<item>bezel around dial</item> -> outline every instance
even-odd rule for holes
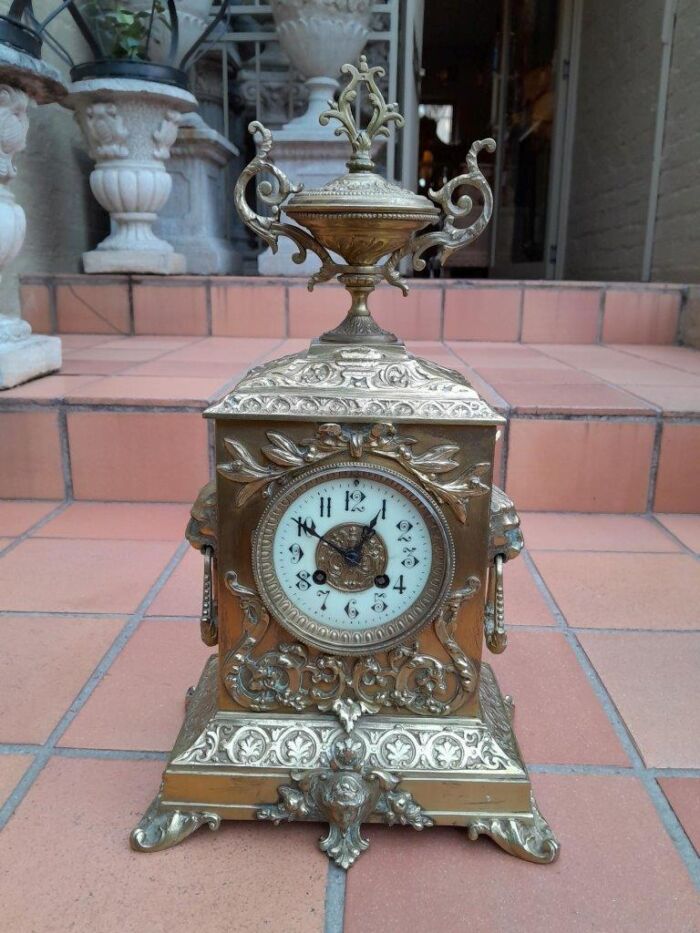
[[[448,524],[437,507],[418,485],[395,471],[384,467],[346,461],[309,470],[283,487],[268,504],[253,535],[252,546],[252,561],[254,576],[260,596],[274,619],[299,640],[316,648],[336,654],[361,655],[379,652],[416,637],[419,631],[435,618],[443,604],[452,582],[454,571],[454,546]],[[421,514],[428,528],[432,553],[431,571],[419,596],[401,615],[385,623],[357,632],[349,631],[322,624],[304,614],[287,596],[274,571],[273,550],[275,533],[281,518],[301,493],[329,480],[363,478],[383,483],[405,496]]]

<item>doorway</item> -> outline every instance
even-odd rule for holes
[[[552,278],[558,274],[558,238],[564,227],[570,153],[566,145],[571,132],[569,83],[572,36],[572,6],[581,0],[502,0],[491,5],[480,0],[440,0],[426,4],[423,35],[423,76],[419,101],[419,144],[418,191],[436,189],[464,169],[465,154],[472,140],[492,135],[499,143],[495,157],[482,152],[479,163],[494,192],[494,215],[487,231],[471,246],[452,254],[442,274],[461,277]]]

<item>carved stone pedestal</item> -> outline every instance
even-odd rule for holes
[[[306,130],[293,129],[291,124],[275,133],[275,163],[285,174],[298,180],[306,191],[321,187],[329,181],[341,175],[346,171],[347,145],[333,136],[331,131],[325,131],[317,125],[313,135]],[[258,270],[261,275],[280,276],[309,276],[319,270],[320,260],[311,252],[303,263],[295,263],[292,258],[297,253],[297,247],[290,240],[284,239],[279,242],[276,254],[268,247],[258,256]]]
[[[196,99],[188,92],[173,86],[134,79],[82,79],[72,84],[69,101],[87,141],[90,155],[97,162],[90,178],[91,189],[99,203],[110,213],[112,233],[94,249],[82,255],[86,273],[131,272],[135,273],[180,274],[186,271],[186,258],[153,232],[153,224],[170,194],[172,182],[164,164],[175,141],[182,113],[196,109]]]
[[[235,146],[221,134],[207,125],[197,113],[184,116],[179,127],[177,139],[172,148],[168,171],[173,183],[172,193],[161,213],[154,229],[186,257],[186,273],[206,275],[226,275],[241,272],[241,259],[226,235],[229,206],[225,196],[224,175],[227,164],[238,152]]]
[[[481,665],[480,716],[446,719],[421,717],[411,723],[381,715],[365,717],[349,706],[342,726],[337,715],[301,713],[295,719],[223,711],[217,707],[219,660],[213,656],[206,664],[200,682],[188,700],[185,721],[168,762],[159,793],[131,835],[132,848],[142,851],[160,850],[178,843],[204,824],[217,830],[221,819],[328,822],[328,832],[319,845],[341,867],[348,868],[368,845],[360,830],[363,822],[407,825],[419,830],[437,825],[465,827],[470,840],[486,834],[508,853],[533,862],[552,862],[560,848],[535,804],[527,774],[511,725],[512,705],[502,697],[489,665]]]

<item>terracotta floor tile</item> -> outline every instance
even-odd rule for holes
[[[700,515],[690,514],[657,514],[656,517],[669,531],[683,542],[690,549],[700,553]]]
[[[671,805],[696,851],[700,855],[700,778],[659,778],[658,782]]]
[[[700,413],[700,386],[655,386],[631,384],[626,386],[626,390],[658,407],[668,415],[678,414],[685,415],[692,413]]]
[[[207,424],[198,412],[113,412],[99,411],[69,411],[67,419],[74,492],[76,499],[136,501],[176,501],[191,504],[209,475]]]
[[[490,288],[458,288],[446,286],[445,290],[444,311],[444,333],[446,339],[455,340],[461,339],[515,341],[518,337],[521,312],[522,292],[520,288],[505,289],[496,291]]]
[[[4,803],[15,787],[33,760],[33,755],[2,755],[0,758],[0,806]]]
[[[83,375],[106,376],[122,372],[134,364],[127,360],[99,360],[64,358],[61,369],[61,374],[65,376],[72,375]]]
[[[575,553],[535,552],[532,557],[569,625],[582,628],[696,629],[700,628],[700,574],[694,558],[685,554]]]
[[[71,360],[119,362],[125,364],[143,362],[153,359],[163,354],[163,350],[157,347],[133,346],[127,339],[110,348],[104,348],[100,345],[98,346],[66,351],[65,358]]]
[[[126,337],[118,337],[105,335],[78,333],[80,334],[61,334],[61,341],[64,352],[76,349],[82,349],[97,346],[109,341],[111,343],[117,343],[126,340]]]
[[[81,538],[115,540],[155,540],[182,541],[189,517],[189,509],[185,504],[73,502],[66,510],[40,528],[36,537],[47,538]]]
[[[622,345],[613,347],[633,357],[657,362],[700,375],[700,353],[695,349],[673,346],[645,345]]]
[[[68,617],[12,616],[0,616],[0,630],[3,649],[0,655],[0,740],[9,743],[44,743],[125,623],[123,618],[96,619]]]
[[[515,703],[515,731],[527,764],[537,763],[629,765],[628,759],[584,672],[562,633],[553,631],[526,631],[511,628],[508,646],[504,654],[494,659],[485,658],[493,667],[503,692],[513,696]]]
[[[35,379],[9,390],[3,391],[2,399],[53,400],[61,399],[79,390],[98,379],[97,375],[50,375]]]
[[[205,662],[211,651],[201,641],[198,624],[194,621],[151,621],[141,625],[129,641],[61,740],[62,746],[154,750],[170,751],[183,721],[185,691],[198,681]]]
[[[203,338],[192,336],[171,336],[161,335],[155,336],[133,335],[127,338],[109,339],[105,340],[100,345],[103,349],[143,348],[151,350],[159,350],[163,353],[182,348],[196,342]]]
[[[698,480],[698,463],[700,463],[700,424],[664,422],[662,432],[653,508],[655,512],[700,513],[700,484]]]
[[[0,538],[0,551],[4,550],[7,547],[16,540],[12,538]]]
[[[204,280],[192,278],[188,281],[173,279],[164,279],[156,285],[152,277],[147,277],[132,286],[134,324],[135,333],[143,335],[153,335],[194,336],[206,334],[208,329],[206,292]]]
[[[570,513],[547,513],[527,512],[520,515],[526,544],[530,550],[584,551],[679,552],[681,548],[655,522],[643,516]]]
[[[700,732],[697,727],[697,687],[700,664],[700,636],[688,633],[679,634],[646,632],[606,633],[587,632],[579,634],[579,640],[601,678],[632,735],[647,765],[651,767],[700,768]]]
[[[134,611],[176,550],[175,542],[148,541],[105,541],[28,539],[0,560],[0,591],[4,610],[45,612],[46,611],[123,613]]]
[[[130,327],[129,294],[127,283],[107,284],[103,282],[94,283],[56,284],[56,295],[57,322],[59,332],[106,334],[128,334]]]
[[[299,825],[279,827],[257,823],[227,823],[215,834],[204,828],[182,844],[164,853],[133,853],[127,845],[128,835],[157,789],[162,763],[55,759],[49,763],[0,837],[2,922],[8,933],[82,933],[91,929],[99,933],[184,933],[197,929],[209,932],[259,933],[265,929],[287,933],[321,933],[328,859],[315,847],[320,827]],[[274,878],[274,892],[267,882],[266,878]]]
[[[515,417],[510,422],[506,490],[508,494],[523,510],[620,513],[644,511],[646,507],[654,438],[654,425],[650,419],[641,422],[594,419],[577,420],[521,418]]]
[[[55,499],[63,498],[65,488],[58,416],[57,411],[24,410],[12,412],[0,411],[0,497],[5,498],[22,498]]]
[[[184,374],[175,379],[170,376],[145,376],[121,375],[92,381],[87,385],[71,393],[69,401],[83,404],[93,402],[134,403],[146,405],[201,405],[216,397],[225,382],[219,378],[194,378]]]
[[[580,385],[600,384],[595,377],[584,371],[560,364],[556,366],[544,368],[539,366],[527,367],[496,367],[477,365],[476,369],[482,377],[495,386],[502,384],[533,383],[541,386],[552,385]]]
[[[282,285],[270,285],[256,284],[246,287],[240,286],[234,289],[225,284],[217,285],[215,279],[211,287],[212,331],[214,335],[229,336],[249,336],[272,337],[283,336],[286,329],[285,290]]]
[[[600,383],[592,382],[581,384],[540,385],[528,382],[498,382],[497,389],[515,411],[534,413],[543,411],[561,413],[630,414],[634,413],[651,414],[654,410],[652,405],[627,392]],[[90,386],[85,391],[90,392]]]
[[[507,563],[504,570],[504,576],[506,619],[506,624],[554,625],[555,621],[544,600],[535,582],[523,556]]]
[[[664,292],[635,289],[607,289],[605,298],[602,340],[606,343],[641,343],[671,344],[676,336],[680,306],[680,292]]]
[[[540,352],[537,348],[520,344],[477,343],[449,341],[448,346],[469,365],[478,370],[482,367],[513,368],[526,368],[561,369],[561,363]]]
[[[700,921],[696,896],[686,870],[642,786],[633,777],[536,775],[535,788],[540,806],[562,843],[560,859],[551,866],[534,865],[507,855],[486,838],[471,844],[464,831],[445,827],[418,833],[409,829],[369,827],[370,848],[348,873],[344,933],[459,933],[472,929],[484,933],[527,933],[544,930],[553,933],[644,933],[661,930],[691,933]]]
[[[539,289],[529,287],[524,292],[522,334],[522,341],[528,343],[541,343],[545,342],[589,344],[595,341],[598,330],[600,311],[600,291],[596,289],[549,288]]]
[[[171,361],[218,362],[230,363],[233,372],[242,365],[250,367],[263,355],[280,345],[280,340],[273,338],[250,338],[212,337],[195,342],[188,346],[172,352],[167,356]]]
[[[203,567],[201,554],[193,549],[189,549],[179,565],[156,597],[148,611],[148,615],[179,616],[188,616],[199,617],[201,611],[202,579]]]
[[[206,379],[217,378],[223,384],[228,381],[243,373],[246,367],[228,362],[171,360],[170,355],[166,355],[148,362],[135,365],[126,370],[123,375],[134,376],[173,377],[202,378]]]
[[[47,515],[61,503],[57,501],[7,500],[1,500],[0,505],[0,534],[4,536],[17,536],[23,534],[34,524]]]

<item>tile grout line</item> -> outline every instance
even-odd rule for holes
[[[347,877],[347,872],[329,860],[327,872],[324,903],[324,933],[343,933]]]
[[[71,503],[69,500],[65,499],[44,516],[31,525],[20,535],[12,538],[10,544],[0,551],[0,556],[4,557],[26,540],[50,521],[66,510]],[[3,610],[0,615],[6,614],[10,610]]]
[[[40,774],[53,754],[56,744],[74,720],[143,620],[148,609],[158,594],[180,563],[189,546],[184,540],[178,546],[166,565],[103,656],[77,695],[41,747],[30,766],[0,809],[0,830],[5,826]]]
[[[548,606],[555,620],[557,630],[561,632],[572,649],[590,685],[631,763],[633,772],[646,789],[659,819],[669,836],[693,883],[700,889],[700,862],[690,841],[678,818],[646,766],[632,736],[598,672],[588,657],[576,634],[569,626],[553,595],[531,556],[525,552],[523,556],[537,587]]]

